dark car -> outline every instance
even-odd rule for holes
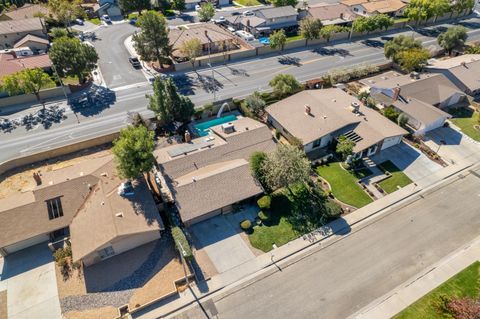
[[[132,25],[136,25],[137,21],[137,18],[133,18],[129,20],[129,23]]]
[[[231,11],[231,16],[236,16],[242,14],[240,12],[234,11],[232,13]]]
[[[141,64],[138,58],[136,57],[131,57],[130,56],[129,61],[134,68],[138,68],[141,67]]]

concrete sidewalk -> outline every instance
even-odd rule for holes
[[[366,318],[371,319],[377,319],[390,318],[398,313],[467,267],[476,261],[480,260],[480,237],[474,241],[456,251],[436,264],[428,268],[420,274],[412,278],[394,290],[378,299],[360,311],[349,318],[360,319]]]

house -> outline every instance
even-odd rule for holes
[[[475,96],[480,94],[480,54],[467,54],[443,60],[434,60],[426,67],[426,71],[432,73],[439,73],[444,75],[462,91],[471,96]]]
[[[74,263],[80,261],[87,266],[160,238],[160,231],[164,228],[156,206],[145,180],[141,178],[129,185],[117,176],[113,156],[107,155],[100,157],[82,161],[62,168],[49,170],[39,174],[35,173],[30,183],[15,195],[0,199],[0,253],[4,256],[37,244],[69,237],[71,244]]]
[[[189,142],[158,149],[154,151],[158,166],[173,200],[177,207],[182,220],[185,225],[189,226],[217,215],[233,212],[233,204],[248,200],[263,193],[263,189],[252,176],[249,165],[249,159],[252,153],[256,151],[270,152],[276,147],[271,133],[267,126],[252,119],[242,117],[229,123],[212,127],[210,135],[193,139]]]
[[[367,0],[342,0],[340,3],[345,5],[351,9],[355,14],[368,17],[373,15],[380,14],[384,14],[388,15],[392,17],[396,17],[403,16],[406,8],[408,4],[408,1],[396,0],[375,0],[371,1]]]
[[[0,21],[13,20],[21,20],[25,19],[38,18],[39,15],[47,16],[49,15],[49,11],[47,7],[43,5],[39,4],[35,4],[27,3],[20,7],[12,10],[7,11],[0,15]]]
[[[287,32],[297,30],[298,26],[298,13],[296,9],[291,6],[284,6],[282,7],[269,7],[253,11],[254,16],[245,16],[241,15],[237,16],[232,16],[227,18],[228,23],[234,26],[238,29],[244,30],[256,36],[267,35],[276,30],[283,29]]]
[[[117,0],[98,0],[98,4],[99,6],[95,8],[95,13],[99,16],[108,15],[111,17],[121,17],[122,15],[121,9],[118,5]]]
[[[396,72],[388,72],[369,78],[359,81],[369,88],[384,89],[391,89],[398,88],[401,96],[406,100],[414,98],[428,104],[438,107],[442,109],[446,109],[461,102],[466,99],[466,95],[450,81],[447,77],[442,74],[423,74],[414,73],[407,75],[401,75]],[[381,95],[372,96],[380,103],[388,105],[393,102],[389,96]]]
[[[207,55],[209,51],[212,54],[226,51],[237,50],[240,46],[239,39],[230,32],[213,23],[204,23],[193,25],[180,29],[171,29],[169,32],[170,45],[172,46],[172,56],[177,57],[184,57],[180,51],[183,43],[192,39],[199,39],[202,46],[202,55]]]
[[[14,49],[25,47],[29,48],[31,50],[36,53],[41,52],[45,53],[49,45],[49,40],[41,37],[36,36],[31,34],[27,34],[27,35],[18,41],[14,44]]]
[[[351,23],[355,18],[355,14],[346,5],[339,3],[322,3],[318,4],[309,6],[306,18],[319,19],[322,23],[322,25],[347,25]]]
[[[185,0],[185,10],[195,10],[196,5],[200,5],[201,1],[202,0]]]
[[[46,38],[46,32],[42,20],[39,18],[31,18],[29,19],[0,21],[0,49],[6,49],[13,48],[18,41],[22,40],[25,36],[30,35],[35,36],[41,38]]]
[[[376,111],[365,106],[355,97],[338,88],[318,90],[306,90],[282,100],[267,107],[268,121],[271,125],[281,132],[290,142],[295,138],[300,140],[308,157],[313,160],[328,154],[327,147],[342,134],[356,143],[353,150],[355,159],[372,155],[401,142],[402,136],[409,133],[402,128],[384,117]]]
[[[17,56],[14,51],[7,53],[0,53],[0,79],[4,76],[16,73],[25,69],[37,68],[41,68],[47,72],[51,70],[52,64],[48,54],[35,55],[21,56]]]

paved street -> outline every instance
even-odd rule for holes
[[[480,171],[477,167],[472,174],[463,173],[464,178],[457,178],[452,182],[438,189],[429,192],[410,205],[379,217],[360,229],[356,229],[342,239],[285,268],[253,283],[219,300],[213,297],[214,305],[208,302],[207,312],[211,314],[217,312],[220,319],[239,318],[345,318],[361,309],[372,301],[388,292],[444,257],[477,237],[480,224],[480,215],[477,208],[480,203]],[[177,316],[176,318],[206,318],[205,314],[197,307]]]
[[[318,76],[334,68],[353,66],[351,65],[380,63],[385,61],[382,45],[385,41],[398,34],[412,34],[405,31],[349,42],[333,43],[327,46],[306,49],[302,48],[285,52],[281,55],[273,54],[231,63],[214,67],[214,76],[210,69],[201,69],[196,72],[174,73],[176,83],[184,94],[188,95],[196,105],[202,105],[215,99],[247,96],[256,90],[267,90],[269,82],[274,75],[282,73],[292,74],[302,81]],[[9,133],[1,133],[0,162],[23,155],[44,150],[115,131],[124,126],[127,111],[137,111],[146,112],[146,104],[145,93],[149,93],[151,89],[142,73],[131,68],[127,60],[128,54],[123,42],[132,27],[126,24],[115,24],[110,26],[101,28],[97,32],[101,39],[94,44],[98,47],[105,44],[106,50],[100,51],[102,72],[107,83],[113,83],[116,96],[116,102],[108,108],[83,110],[84,115],[78,114],[80,125],[72,112],[67,112],[68,118],[61,123],[52,125],[47,131],[40,127],[32,131],[26,131],[22,127]],[[447,26],[441,25],[423,30],[416,37],[424,42],[427,47],[436,46],[435,36]],[[469,40],[480,39],[479,18],[472,18],[461,22],[474,29],[469,30]],[[117,64],[122,67],[115,67],[113,60],[118,58]],[[119,57],[110,57],[115,52]],[[294,64],[284,61],[295,61]]]

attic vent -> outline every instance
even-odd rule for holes
[[[100,174],[102,175],[100,176],[106,177],[109,175],[105,172],[104,172]]]
[[[118,212],[120,213],[115,214],[115,216],[120,218],[124,217],[124,216],[123,212]]]

